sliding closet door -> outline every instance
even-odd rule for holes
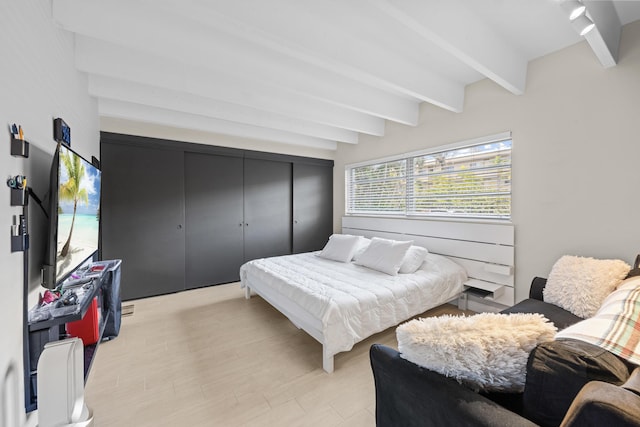
[[[101,143],[102,187],[101,217],[102,223],[102,259],[123,259],[121,291],[122,299],[127,300],[179,291],[184,289],[185,283],[184,271],[185,254],[184,249],[185,239],[183,226],[184,222],[184,169],[183,152],[169,149],[157,149],[131,145]]]
[[[289,254],[291,253],[292,219],[292,180],[291,163],[258,159],[245,158],[244,167],[244,215],[245,221],[244,246],[245,260]]]
[[[226,283],[239,280],[239,269],[243,261],[243,157],[221,156],[187,152],[185,156],[185,175],[186,257],[186,289],[194,288],[214,284]]]
[[[333,230],[333,166],[298,163],[293,163],[293,253],[309,252],[322,249],[326,243]]]
[[[321,249],[332,230],[332,161],[186,143],[105,132],[101,132],[102,187],[101,236],[102,259],[123,259],[122,298],[126,300],[169,293],[203,286],[238,281],[240,267],[246,260]]]

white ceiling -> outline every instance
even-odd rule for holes
[[[89,75],[89,93],[98,99],[100,116],[270,141],[335,150],[338,143],[356,144],[360,134],[384,135],[386,119],[411,126],[417,123],[420,103],[427,102],[454,112],[462,112],[465,86],[487,77],[517,97],[524,92],[528,61],[581,41],[557,0],[69,0],[52,0],[54,20],[63,28],[76,34],[76,67]],[[614,65],[620,26],[640,18],[640,1],[584,1],[597,27],[586,39],[605,68]]]

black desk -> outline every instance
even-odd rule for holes
[[[100,261],[89,265],[100,265],[104,267],[99,271],[91,271],[90,267],[78,271],[82,281],[89,281],[84,285],[73,286],[73,282],[65,282],[63,289],[75,289],[79,295],[78,304],[71,306],[56,308],[42,308],[34,307],[29,312],[28,332],[29,340],[29,362],[25,369],[29,369],[29,384],[24,385],[30,389],[30,401],[27,407],[28,412],[37,408],[37,366],[40,355],[44,349],[46,343],[66,338],[65,325],[70,322],[82,320],[89,308],[94,298],[98,298],[99,338],[96,343],[84,346],[84,377],[86,381],[98,346],[103,337],[103,333],[110,316],[120,315],[120,311],[115,312],[110,308],[114,305],[111,300],[117,299],[116,304],[120,305],[119,286],[119,271],[117,275],[112,270],[120,268],[121,260],[114,260],[110,261]],[[114,276],[118,278],[118,283],[113,283]]]
[[[95,278],[91,278],[84,286],[84,292],[79,300],[78,304],[70,306],[50,309],[47,311],[57,311],[54,316],[53,312],[45,319],[32,321],[31,318],[34,313],[38,313],[42,309],[33,308],[29,313],[30,319],[28,324],[29,328],[29,332],[33,332],[53,327],[65,323],[80,320],[84,317],[94,297],[98,296],[100,289],[99,279]]]

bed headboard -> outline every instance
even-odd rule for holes
[[[505,306],[510,306],[515,303],[514,282],[514,226],[508,223],[459,221],[422,219],[387,218],[352,216],[343,216],[342,221],[342,232],[346,234],[385,238],[397,240],[412,240],[414,244],[425,247],[432,253],[446,256],[464,267],[470,279],[464,284],[469,291],[486,299]]]

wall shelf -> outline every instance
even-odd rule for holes
[[[20,235],[11,235],[11,252],[23,252],[29,249],[29,234],[22,234]]]
[[[28,158],[29,156],[29,142],[23,139],[15,138],[12,134],[11,139],[11,155],[16,156]]]
[[[28,192],[26,188],[24,189],[11,188],[10,191],[11,195],[10,204],[12,206],[26,206],[28,203]]]
[[[475,292],[479,295],[484,295],[483,298],[490,299],[496,299],[503,295],[505,291],[505,286],[503,285],[497,284],[476,279],[471,279],[464,283],[465,288],[470,294]]]

